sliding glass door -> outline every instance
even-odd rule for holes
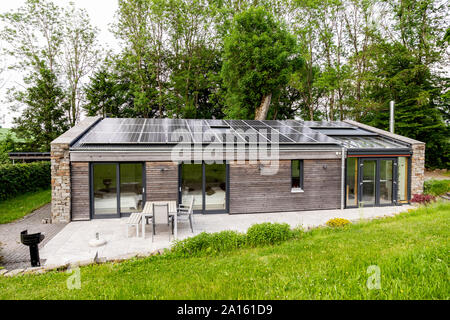
[[[142,163],[93,163],[91,167],[91,216],[94,218],[115,218],[128,215],[133,212],[138,212],[142,210],[145,199],[144,167]]]
[[[224,213],[228,211],[227,174],[228,166],[225,164],[180,164],[180,178],[179,199],[182,204],[189,204],[193,196],[194,198],[194,210],[198,213]]]

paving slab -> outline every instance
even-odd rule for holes
[[[156,233],[152,242],[151,225],[146,226],[146,238],[136,237],[134,227],[130,228],[129,238],[127,232],[126,218],[70,222],[44,246],[41,252],[41,257],[46,260],[45,265],[56,265],[75,264],[93,259],[96,255],[102,259],[112,260],[128,255],[146,254],[160,249],[169,248],[174,242],[173,236],[169,237],[169,226],[157,226]],[[287,223],[293,228],[297,227],[308,228],[324,225],[331,218],[343,218],[353,221],[365,220],[394,215],[412,208],[411,205],[400,206],[354,209],[309,211],[230,215],[226,214],[194,215],[194,234],[190,231],[189,223],[180,223],[178,229],[178,239],[183,239],[204,232],[217,232],[225,230],[233,230],[244,233],[252,224],[267,222]],[[95,238],[97,232],[106,242],[105,246],[95,247],[89,246],[89,241]]]

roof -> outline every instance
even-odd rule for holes
[[[53,143],[61,141],[71,141],[71,150],[81,151],[96,150],[102,151],[111,150],[145,149],[183,144],[225,144],[229,145],[259,143],[278,144],[282,147],[299,148],[307,146],[321,147],[326,146],[353,148],[371,148],[375,149],[384,148],[408,148],[407,144],[382,137],[375,133],[341,121],[264,120],[215,120],[193,119],[117,118],[107,118],[100,120],[90,117],[88,122],[84,122],[80,128],[63,137],[59,137]],[[76,136],[76,131],[81,133]]]

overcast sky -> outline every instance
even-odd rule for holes
[[[77,8],[81,8],[86,9],[91,19],[92,24],[100,29],[99,42],[106,45],[113,50],[118,48],[118,44],[114,36],[109,30],[109,26],[113,21],[115,12],[118,5],[118,0],[53,0],[54,3],[61,6],[65,6],[69,4],[69,2],[73,2]],[[10,110],[8,105],[5,101],[7,88],[19,83],[23,75],[16,73],[9,72],[5,75],[0,75],[7,81],[0,91],[0,126],[5,127],[11,127],[12,117],[14,116]],[[25,1],[23,0],[1,0],[0,12],[4,13],[4,12],[16,9],[23,5]],[[5,122],[3,122],[3,115],[5,115]]]

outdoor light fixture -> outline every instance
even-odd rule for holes
[[[325,163],[323,166],[324,171],[325,170],[327,169],[327,165]]]

